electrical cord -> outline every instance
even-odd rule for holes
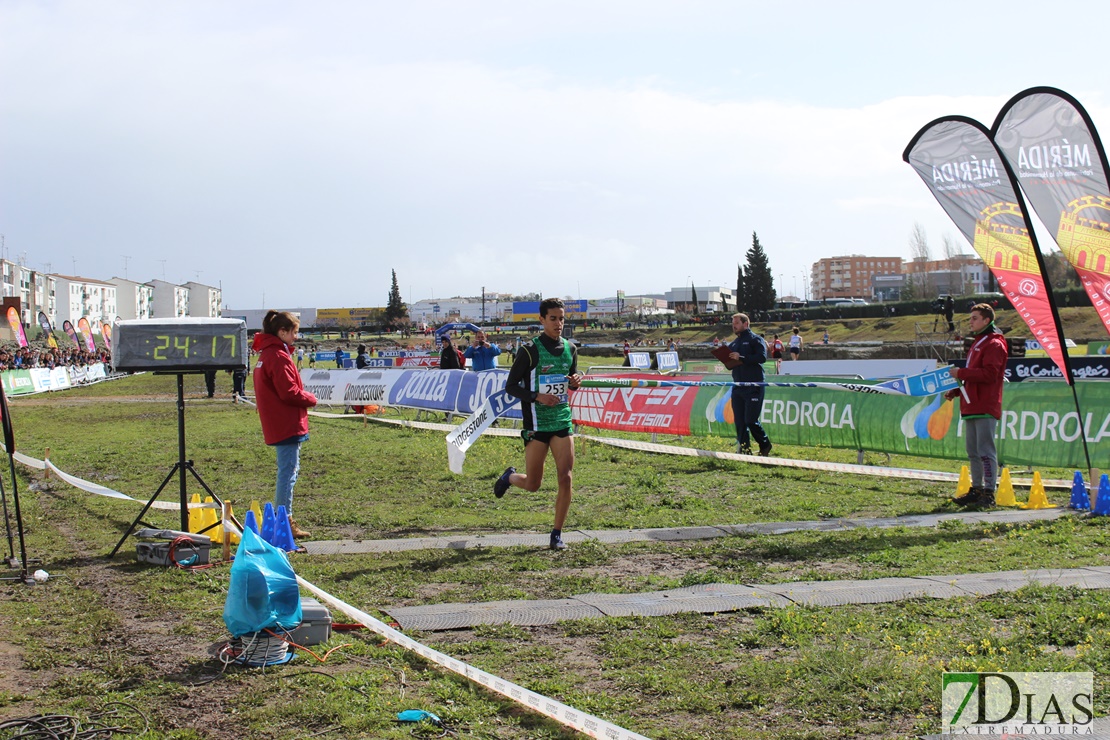
[[[134,705],[124,702],[111,702],[104,705],[96,712],[89,714],[86,720],[70,715],[39,715],[0,722],[0,732],[4,733],[4,737],[23,740],[102,740],[120,734],[143,734],[149,729],[149,722],[145,714]],[[128,710],[141,720],[141,727],[136,723],[119,722],[124,715],[120,708]]]

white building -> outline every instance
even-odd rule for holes
[[[206,318],[219,318],[221,314],[222,293],[221,289],[196,282],[187,282],[183,286],[189,290],[188,303],[188,316]]]
[[[39,310],[45,313],[53,325],[56,319],[55,285],[53,277],[44,273],[35,271],[22,264],[0,259],[0,291],[5,298],[19,297],[22,322],[26,325],[36,324]]]
[[[113,321],[117,313],[117,287],[110,283],[77,276],[53,275],[57,302],[56,324],[69,320],[75,327],[80,318],[87,318],[92,326],[94,333],[99,333],[101,323]]]
[[[408,306],[408,314],[411,321],[417,323],[439,324],[448,321],[467,321],[476,323],[512,320],[513,302],[509,297],[502,294],[486,294],[484,306],[481,297],[457,297],[442,299],[423,299]]]
[[[182,318],[190,315],[189,311],[190,305],[190,292],[188,287],[155,279],[146,283],[153,289],[152,300],[152,318]]]
[[[729,312],[736,311],[734,289],[714,286],[687,286],[673,288],[665,293],[668,308],[690,314],[694,313],[693,298],[697,298],[697,309],[699,313]]]
[[[153,295],[153,287],[148,284],[133,281],[123,278],[114,277],[106,281],[116,286],[117,290],[117,301],[118,317],[123,320],[148,319],[153,317],[152,299]]]
[[[248,331],[261,331],[264,317],[268,313],[268,309],[240,309],[228,308],[222,312],[222,318],[242,319],[246,324]],[[288,311],[299,320],[301,327],[312,327],[317,325],[317,309],[313,307],[302,308],[277,308],[278,311]]]

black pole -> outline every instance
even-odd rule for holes
[[[21,571],[20,575],[22,580],[26,583],[34,583],[28,578],[27,562],[27,558],[23,525],[19,500],[16,473],[14,459],[14,452],[9,450],[8,454],[12,481],[14,508],[16,519],[16,525],[20,547]]]
[[[178,460],[180,515],[180,531],[188,533],[188,505],[186,487],[186,461],[185,430],[184,377],[183,373],[177,373],[178,441]]]
[[[13,534],[9,518],[6,495],[2,479],[0,477],[0,501],[2,501],[2,505],[7,541],[9,548],[9,559],[13,562],[15,558],[14,551],[14,543]]]

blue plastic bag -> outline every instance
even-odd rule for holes
[[[294,629],[301,623],[302,617],[299,590],[294,573],[285,554],[248,529],[244,531],[231,568],[231,578],[223,615],[228,631],[235,637],[269,628]]]

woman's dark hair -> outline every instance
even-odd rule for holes
[[[282,330],[299,329],[299,319],[289,312],[281,312],[274,310],[269,310],[263,320],[262,325],[264,333],[277,336],[278,332]]]
[[[358,346],[357,350],[359,354],[365,353],[366,349],[365,345],[358,345]]]

